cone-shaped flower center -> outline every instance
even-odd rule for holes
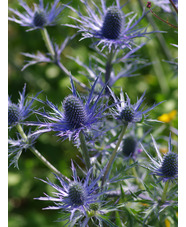
[[[34,15],[33,22],[34,26],[37,27],[43,27],[47,21],[46,20],[44,13],[36,11]]]
[[[127,106],[121,111],[121,112],[120,116],[122,120],[126,121],[127,122],[132,122],[132,121],[134,118],[134,110],[131,108]]]
[[[12,125],[18,122],[19,118],[19,113],[17,107],[13,105],[12,105],[8,107],[8,125]]]
[[[105,38],[112,39],[117,39],[119,36],[121,32],[122,24],[122,11],[118,8],[113,6],[109,8],[108,9],[105,16],[102,28],[102,34]]]
[[[86,199],[86,192],[82,185],[80,183],[76,182],[75,182],[70,185],[68,195],[69,193],[69,199],[71,200],[72,204],[76,205],[77,206],[83,205]]]
[[[71,95],[67,97],[66,98],[63,103],[65,117],[68,122],[72,128],[78,128],[85,124],[86,120],[87,120],[87,116],[85,108],[80,99],[72,95]]]
[[[163,173],[165,177],[173,177],[178,174],[178,155],[176,153],[170,152],[168,153],[164,156],[164,157],[161,169],[162,169],[162,173]]]
[[[123,144],[122,151],[124,155],[124,156],[128,157],[133,155],[136,149],[137,142],[135,138],[136,137],[130,136],[126,137],[123,141]]]

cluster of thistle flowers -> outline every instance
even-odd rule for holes
[[[44,1],[40,0],[38,5],[34,4],[34,8],[30,8],[24,1],[18,0],[26,12],[22,13],[14,9],[9,10],[15,15],[8,19],[30,29],[26,31],[37,29],[40,30],[49,53],[44,54],[40,53],[36,54],[23,53],[25,56],[31,58],[23,68],[42,62],[54,63],[68,76],[71,84],[71,94],[64,99],[60,108],[48,100],[39,100],[39,94],[29,99],[26,95],[26,84],[24,87],[17,105],[9,99],[8,106],[8,119],[9,129],[17,128],[17,139],[9,138],[9,150],[10,164],[18,168],[18,161],[24,149],[30,150],[53,172],[60,184],[55,184],[49,180],[41,180],[56,190],[52,196],[46,194],[36,199],[46,201],[52,201],[54,205],[44,209],[61,210],[61,220],[70,226],[89,226],[93,223],[102,227],[104,222],[107,226],[121,226],[129,224],[132,217],[132,223],[144,224],[150,220],[163,215],[163,221],[167,215],[173,216],[172,207],[177,206],[178,154],[172,150],[170,134],[168,145],[168,152],[162,157],[153,135],[148,144],[141,143],[151,130],[147,130],[142,137],[138,138],[136,132],[141,125],[156,121],[149,118],[149,114],[159,103],[147,108],[143,104],[145,97],[145,92],[133,105],[128,95],[123,93],[121,88],[120,97],[115,96],[113,85],[119,78],[134,76],[136,70],[149,64],[144,59],[136,58],[135,53],[146,43],[136,44],[135,40],[141,37],[146,37],[159,31],[147,32],[147,28],[140,27],[140,23],[148,11],[143,13],[139,19],[132,11],[125,15],[122,10],[126,5],[121,5],[119,0],[113,1],[113,6],[107,6],[104,0],[100,1],[100,6],[93,2],[89,5],[88,1],[80,0],[87,10],[87,15],[72,7],[70,3],[66,5],[62,5],[59,0],[54,0],[54,4],[44,6]],[[93,46],[95,53],[94,59],[98,63],[87,66],[77,58],[69,57],[86,70],[86,75],[92,83],[91,89],[76,79],[61,62],[61,53],[73,37],[67,37],[61,46],[52,42],[46,28],[48,26],[54,26],[62,11],[67,9],[74,12],[78,17],[70,17],[76,23],[64,25],[77,29],[82,34],[83,38],[94,39]],[[80,149],[85,166],[84,170],[79,167],[85,176],[84,180],[78,177],[73,161],[71,162],[72,180],[65,177],[47,160],[43,157],[35,147],[35,143],[40,135],[52,131],[62,140],[72,141]],[[87,96],[78,93],[74,82],[86,90]],[[123,64],[123,70],[115,74],[113,64]],[[150,184],[145,184],[145,179],[150,170],[152,177]],[[106,61],[101,63],[101,67],[95,67],[99,63],[99,54]],[[37,116],[37,121],[27,121],[31,115]],[[38,109],[33,104],[38,102],[43,107]],[[156,152],[155,158],[151,153],[151,146]],[[141,153],[145,153],[140,160]],[[131,218],[126,219],[127,215]]]

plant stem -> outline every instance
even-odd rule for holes
[[[72,77],[74,81],[80,85],[81,87],[87,90],[90,90],[86,85],[81,82],[76,78],[73,76],[72,76],[71,72],[67,70],[65,66],[58,60],[55,59],[56,55],[49,35],[46,28],[42,29],[41,28],[41,33],[46,46],[50,54],[51,54],[52,58],[58,67],[67,75]]]
[[[110,171],[115,158],[119,147],[122,141],[128,125],[128,123],[124,124],[124,125],[120,134],[118,141],[114,150],[107,165],[102,181],[102,188],[104,184],[106,179],[109,175],[109,173]]]
[[[162,195],[161,199],[162,203],[164,203],[166,199],[167,190],[169,185],[169,181],[166,181]]]
[[[42,28],[44,29],[41,29],[41,33],[46,46],[48,50],[52,57],[53,59],[55,56],[55,52],[51,41],[48,33],[46,28]]]
[[[152,14],[161,21],[172,27],[176,29],[178,29],[178,26],[174,25],[167,21],[158,16],[157,14],[150,9],[149,9]]]
[[[47,160],[46,159],[46,158],[41,155],[39,151],[32,146],[29,147],[29,148],[36,157],[42,162],[53,172],[59,175],[63,175]],[[23,130],[22,126],[19,123],[16,127],[18,131],[24,140],[29,143],[28,137],[26,135]]]
[[[82,130],[79,134],[80,144],[81,142],[80,146],[82,150],[85,162],[87,169],[90,169],[91,165],[90,163],[90,159],[88,151],[86,144],[85,138],[83,133]]]
[[[145,190],[145,188],[141,182],[140,181],[136,170],[135,165],[132,169],[132,172],[135,177],[137,185],[138,185],[141,190]],[[131,164],[132,164],[132,163],[131,162]]]
[[[171,4],[178,15],[178,8],[177,8],[172,0],[169,0]]]
[[[105,80],[105,84],[109,85],[109,82],[112,69],[112,64],[113,54],[113,50],[111,47],[111,52],[109,53],[108,58],[106,65]],[[110,92],[108,88],[106,86],[105,91],[105,93],[108,94],[110,94]]]

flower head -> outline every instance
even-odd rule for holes
[[[122,150],[122,152],[125,157],[132,157],[134,154],[136,150],[137,146],[137,140],[134,136],[128,135],[130,136],[125,137],[123,141]]]
[[[25,83],[22,93],[18,93],[20,94],[20,98],[17,104],[12,103],[10,98],[9,96],[8,103],[8,125],[11,127],[17,125],[17,124],[22,122],[27,118],[30,116],[33,111],[32,105],[34,100],[35,99],[31,99],[31,101],[26,100],[25,92],[26,90],[26,85]]]
[[[88,16],[83,15],[81,12],[69,6],[79,17],[78,19],[73,17],[70,17],[79,23],[75,25],[71,25],[67,24],[67,26],[73,27],[78,29],[82,33],[83,37],[82,39],[89,38],[95,38],[99,40],[97,45],[103,44],[103,49],[108,46],[110,51],[112,46],[116,49],[118,48],[121,49],[127,48],[132,49],[132,47],[136,45],[133,40],[138,37],[144,37],[151,32],[146,32],[146,28],[142,28],[138,26],[145,14],[144,14],[137,20],[135,20],[136,16],[135,14],[132,18],[128,18],[134,12],[131,12],[125,15],[122,10],[122,6],[120,6],[119,0],[116,0],[116,5],[113,5],[107,8],[106,5],[106,1],[101,0],[101,7],[97,6],[92,0],[95,9],[91,8],[87,1],[81,0],[81,2],[85,5]]]
[[[106,191],[99,192],[99,189],[98,182],[102,176],[104,170],[102,170],[98,177],[96,179],[92,179],[91,175],[92,173],[92,168],[89,170],[84,181],[82,181],[78,178],[76,170],[73,163],[72,161],[72,166],[73,180],[71,180],[66,177],[62,177],[55,175],[60,184],[60,185],[55,184],[50,181],[40,180],[46,183],[59,192],[53,192],[54,197],[52,197],[46,194],[45,193],[46,197],[41,197],[37,198],[38,200],[49,201],[53,201],[55,204],[55,206],[50,206],[44,209],[61,209],[64,211],[70,212],[71,214],[70,221],[72,220],[74,215],[76,211],[80,211],[85,215],[88,210],[96,203],[100,203],[100,196]]]
[[[162,157],[159,151],[156,143],[153,137],[152,138],[154,146],[155,149],[158,156],[158,160],[154,159],[144,148],[142,145],[142,147],[145,152],[151,160],[152,162],[152,164],[150,164],[149,168],[152,172],[151,174],[161,177],[159,179],[159,181],[171,181],[175,180],[178,176],[178,154],[173,152],[172,153],[171,139],[171,135],[169,138],[169,145],[168,152]]]
[[[62,103],[63,111],[60,111],[54,104],[47,100],[46,102],[40,101],[48,106],[52,111],[47,113],[45,112],[36,112],[49,122],[42,122],[32,123],[39,126],[43,132],[52,131],[57,132],[57,135],[64,139],[69,138],[69,139],[73,138],[75,140],[78,138],[79,134],[82,130],[90,129],[99,129],[95,124],[99,122],[103,116],[103,112],[108,108],[106,104],[104,105],[101,100],[101,96],[104,90],[104,87],[98,95],[93,95],[94,91],[98,78],[93,85],[89,94],[88,98],[83,103],[83,99],[78,95],[74,86],[72,79],[71,80],[72,90],[72,94],[66,97]]]
[[[150,129],[145,132],[144,130],[143,136],[139,137],[137,132],[137,128],[136,125],[133,125],[132,130],[124,136],[121,147],[121,154],[120,154],[123,159],[128,160],[126,159],[131,159],[136,160],[141,153],[142,151],[140,144],[149,133],[150,133],[151,129]]]
[[[31,28],[27,30],[29,31],[37,29],[41,29],[47,26],[51,26],[55,25],[56,20],[59,15],[61,12],[65,7],[66,6],[62,7],[60,4],[58,7],[58,4],[60,0],[54,0],[53,6],[51,3],[51,8],[49,11],[49,4],[46,5],[46,7],[44,7],[43,0],[39,0],[39,4],[38,5],[34,4],[34,9],[30,8],[26,3],[21,0],[19,0],[20,5],[24,8],[26,12],[25,13],[21,13],[17,10],[15,10],[11,8],[9,10],[13,12],[17,17],[16,19],[14,16],[9,18],[10,21],[13,21],[19,24],[24,27],[29,27]]]
[[[130,99],[126,93],[127,100],[125,101],[123,92],[121,90],[120,96],[120,100],[117,98],[115,96],[112,90],[110,88],[110,92],[116,104],[116,110],[113,110],[113,114],[115,118],[125,124],[126,123],[131,123],[140,122],[145,119],[146,119],[148,115],[147,113],[161,103],[155,104],[151,107],[144,110],[144,106],[140,111],[139,109],[144,100],[145,92],[143,94],[140,98],[136,103],[132,105]]]

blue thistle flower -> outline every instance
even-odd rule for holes
[[[82,102],[78,97],[72,95],[68,95],[63,102],[64,114],[66,118],[67,123],[68,121],[69,126],[75,129],[79,128],[86,123],[87,119],[87,113]]]
[[[22,13],[17,10],[10,8],[9,9],[17,18],[13,17],[15,16],[9,18],[9,20],[17,23],[24,27],[29,27],[31,28],[26,31],[29,31],[37,29],[42,29],[47,26],[54,26],[56,22],[56,20],[59,15],[65,7],[66,6],[59,5],[58,7],[58,4],[60,0],[55,0],[53,4],[51,4],[51,8],[49,11],[49,4],[46,5],[46,7],[44,7],[43,0],[39,0],[39,4],[38,5],[34,4],[34,9],[30,8],[26,3],[21,0],[19,0],[19,4],[24,8],[26,12],[24,13]]]
[[[20,98],[17,104],[12,103],[12,102],[9,96],[8,99],[8,125],[11,127],[17,125],[19,123],[21,123],[32,114],[33,110],[32,105],[34,101],[34,99],[33,97],[30,101],[26,100],[25,92],[26,90],[26,85],[25,83],[22,93],[18,93],[20,94]],[[36,98],[39,93],[34,97]]]
[[[120,99],[116,98],[115,95],[111,89],[109,89],[112,96],[116,104],[116,109],[117,110],[113,109],[113,115],[115,118],[123,123],[133,123],[140,122],[144,120],[148,117],[148,115],[147,113],[153,109],[162,102],[155,104],[151,107],[144,110],[144,106],[140,111],[139,109],[142,104],[144,100],[145,92],[143,94],[140,98],[136,103],[132,105],[130,99],[126,93],[126,96],[127,98],[125,102],[123,91],[121,89],[120,95]],[[150,121],[150,119],[147,120]]]
[[[136,150],[137,146],[137,140],[134,136],[128,135],[130,136],[126,136],[123,141],[122,150],[123,155],[126,157],[132,157],[134,154]]]
[[[138,134],[138,126],[137,128],[134,124],[130,132],[127,133],[124,137],[121,145],[120,152],[119,156],[123,159],[126,160],[130,159],[137,160],[142,151],[141,147],[140,145],[143,140],[144,142],[144,138],[150,133],[151,129],[148,130],[143,132],[143,136],[139,137]]]
[[[54,209],[52,210],[61,209],[71,213],[70,219],[69,221],[73,220],[73,217],[76,211],[81,211],[86,217],[86,213],[90,208],[90,206],[96,203],[100,203],[100,196],[106,192],[104,191],[99,192],[100,190],[98,186],[98,183],[103,174],[104,170],[104,169],[101,171],[98,177],[94,179],[91,177],[92,173],[92,167],[88,172],[84,180],[85,181],[82,181],[78,178],[76,170],[74,166],[73,162],[71,162],[73,176],[73,180],[67,179],[69,178],[65,177],[58,176],[54,174],[57,180],[59,181],[60,185],[59,185],[52,183],[48,178],[47,181],[40,179],[42,182],[46,183],[55,189],[58,192],[53,192],[54,197],[45,194],[46,197],[40,197],[35,199],[46,201],[53,201],[55,204],[55,206],[50,206],[43,209]]]
[[[52,131],[57,132],[57,135],[64,139],[69,138],[70,141],[72,137],[75,141],[78,138],[79,134],[82,130],[93,129],[99,129],[95,124],[99,122],[103,116],[103,112],[108,108],[107,104],[103,104],[103,99],[101,102],[101,97],[105,87],[101,91],[98,95],[94,95],[94,90],[97,82],[99,78],[97,78],[92,87],[87,99],[84,103],[82,98],[78,95],[74,86],[72,78],[71,81],[72,91],[72,95],[67,96],[64,100],[62,105],[64,110],[62,113],[55,105],[49,101],[44,102],[40,100],[39,101],[45,104],[50,107],[52,111],[48,113],[44,112],[36,112],[49,122],[43,122],[29,123],[29,125],[38,125],[40,128],[37,133]]]
[[[70,6],[67,6],[72,10],[79,16],[79,18],[71,17],[74,20],[79,23],[75,25],[69,24],[65,25],[71,27],[76,28],[82,33],[83,37],[82,39],[89,38],[95,38],[101,40],[97,42],[97,45],[103,44],[102,50],[103,48],[108,47],[110,52],[112,45],[116,49],[122,49],[126,48],[132,49],[132,47],[136,45],[133,40],[139,37],[144,37],[153,32],[147,32],[145,28],[138,27],[138,25],[141,21],[145,15],[145,13],[137,20],[135,20],[136,16],[135,14],[132,18],[128,17],[134,12],[131,12],[125,15],[122,10],[123,6],[120,6],[119,0],[116,0],[116,6],[106,7],[106,1],[101,0],[101,8],[92,1],[95,8],[95,10],[91,8],[87,1],[81,0],[85,7],[88,14],[88,16],[84,15],[79,11]]]
[[[169,137],[168,150],[168,152],[162,157],[158,149],[156,142],[152,136],[152,138],[154,147],[158,156],[158,160],[157,160],[150,155],[145,149],[142,145],[141,145],[143,149],[148,156],[151,160],[152,162],[149,166],[149,170],[153,171],[150,173],[154,175],[161,177],[159,179],[159,181],[167,182],[165,181],[171,181],[175,180],[178,176],[178,154],[173,152],[172,153],[171,138],[171,134]]]
[[[161,169],[163,176],[168,177],[176,177],[174,176],[178,174],[178,155],[176,153],[171,152],[167,153],[163,158],[163,160],[162,164]]]
[[[114,6],[112,6],[108,8],[105,16],[101,31],[103,36],[108,39],[117,39],[120,35],[123,22],[123,14],[121,10]]]

